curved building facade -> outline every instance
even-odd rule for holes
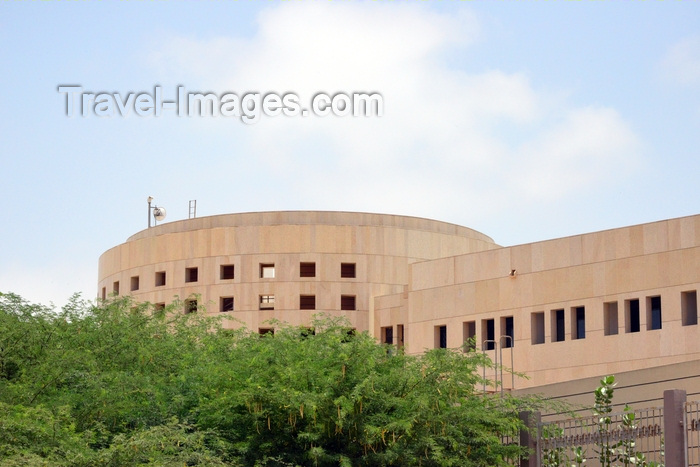
[[[415,217],[359,213],[306,211],[231,214],[171,222],[139,232],[101,256],[99,264],[99,294],[104,298],[114,292],[165,306],[178,297],[185,301],[183,313],[200,304],[211,314],[225,313],[238,321],[226,321],[230,327],[241,323],[253,331],[270,332],[273,319],[296,325],[308,325],[313,315],[321,312],[347,317],[353,327],[414,354],[436,347],[458,348],[469,342],[496,361],[528,377],[504,377],[501,382],[506,389],[571,395],[581,392],[579,381],[609,374],[626,375],[617,381],[631,389],[625,401],[651,403],[668,384],[700,395],[700,331],[697,294],[700,284],[700,215],[502,248],[487,236],[466,227]]]
[[[346,316],[359,331],[369,330],[375,297],[404,291],[408,281],[410,263],[497,248],[492,239],[471,229],[447,223],[412,217],[361,213],[300,211],[232,214],[190,219],[163,224],[137,233],[124,243],[105,252],[99,260],[99,292],[102,299],[113,293],[132,295],[136,300],[165,305],[177,298],[187,301],[184,306],[187,311],[196,304],[204,307],[208,313],[229,313],[252,330],[269,331],[269,321],[275,319],[298,325],[308,324],[313,314],[321,312]]]

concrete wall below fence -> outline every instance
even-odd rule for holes
[[[700,399],[700,361],[692,361],[620,373],[615,375],[617,385],[614,390],[614,412],[622,411],[626,403],[636,409],[663,406],[663,391],[673,389],[686,390],[688,400]],[[513,391],[515,395],[534,394],[541,394],[558,401],[566,402],[577,408],[576,412],[582,416],[589,415],[594,402],[594,391],[600,384],[600,380],[604,375],[599,377],[587,378]],[[542,415],[543,422],[568,417],[564,414],[551,413]]]

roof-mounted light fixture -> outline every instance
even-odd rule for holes
[[[166,216],[166,212],[165,208],[154,206],[156,205],[151,206],[153,199],[150,195],[147,199],[148,207],[148,228],[152,227],[151,226],[151,210],[154,220],[154,225],[157,225],[157,221],[162,221]]]

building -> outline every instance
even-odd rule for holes
[[[104,299],[111,293],[132,295],[136,300],[165,305],[177,297],[185,300],[183,313],[203,304],[208,313],[230,313],[252,330],[272,332],[271,318],[305,326],[316,312],[347,316],[352,326],[415,354],[434,347],[459,347],[473,338],[478,350],[529,378],[495,375],[506,389],[568,395],[593,389],[576,389],[575,381],[594,381],[604,374],[629,375],[617,379],[638,389],[629,393],[628,401],[653,402],[644,395],[659,383],[658,374],[691,394],[700,394],[700,328],[698,324],[697,292],[700,285],[700,215],[508,247],[497,246],[491,238],[472,229],[438,221],[403,216],[340,212],[266,212],[222,215],[171,222],[139,232],[102,255],[99,262],[99,294]]]

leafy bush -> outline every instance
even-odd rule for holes
[[[122,297],[94,305],[75,297],[60,311],[27,303],[14,294],[0,294],[0,462],[5,465],[51,465],[336,466],[499,466],[523,453],[521,447],[501,443],[502,435],[516,435],[521,427],[518,412],[537,404],[537,400],[481,395],[480,368],[491,364],[482,353],[437,348],[419,356],[409,356],[380,344],[368,334],[350,332],[345,321],[324,316],[314,321],[312,330],[275,323],[276,333],[262,336],[244,329],[230,330],[230,324],[200,313],[182,314],[180,303],[161,311]]]

